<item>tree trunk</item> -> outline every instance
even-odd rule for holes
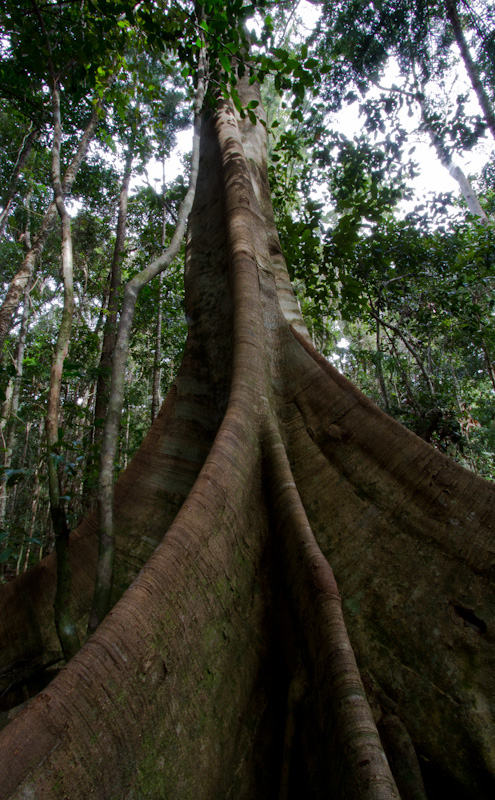
[[[6,430],[3,464],[6,469],[10,468],[16,436],[16,420],[19,404],[24,357],[29,319],[29,303],[30,281],[25,287],[23,310],[18,342],[15,357],[15,363],[16,375],[9,383],[6,394],[6,399],[0,414],[0,430]],[[5,481],[0,481],[0,528],[4,528],[7,500],[7,489]]]
[[[429,114],[424,94],[422,92],[417,94],[421,111],[422,124],[429,136],[433,147],[441,163],[457,183],[470,213],[481,220],[485,224],[489,222],[487,215],[481,205],[478,197],[469,180],[461,168],[453,162],[442,138],[436,131]]]
[[[127,220],[128,193],[132,170],[133,152],[131,144],[127,153],[119,199],[119,204],[115,243],[110,274],[110,285],[108,298],[107,315],[105,321],[102,349],[99,363],[94,415],[95,425],[94,442],[101,441],[108,405],[110,386],[110,374],[112,358],[117,336],[118,313],[120,302],[119,292],[121,285],[122,261],[126,236]]]
[[[62,246],[61,263],[63,276],[64,298],[61,322],[52,358],[46,413],[46,431],[48,466],[48,481],[50,510],[55,537],[55,545],[57,556],[57,587],[54,604],[56,628],[65,658],[69,660],[79,649],[79,641],[73,620],[71,609],[71,569],[69,561],[69,527],[67,521],[61,483],[60,469],[57,463],[59,452],[60,430],[59,425],[60,395],[64,362],[68,352],[74,307],[73,268],[73,258],[71,228],[71,220],[66,208],[62,182],[60,172],[60,152],[62,136],[60,106],[60,93],[58,83],[54,80],[52,95],[54,126],[54,136],[52,150],[52,181],[57,211],[60,217],[62,233]]]
[[[5,197],[3,209],[0,215],[0,241],[4,236],[12,201],[15,195],[19,178],[29,156],[34,143],[39,137],[40,131],[33,127],[26,135],[23,141],[10,181]]]
[[[487,124],[494,138],[495,138],[495,114],[491,103],[481,81],[478,69],[471,56],[468,45],[464,36],[458,13],[456,0],[445,0],[445,5],[447,16],[452,26],[452,30],[472,86],[476,94]]]
[[[385,381],[383,373],[383,352],[381,344],[381,321],[379,317],[381,309],[381,292],[379,290],[377,306],[377,314],[375,318],[376,324],[376,372],[381,396],[384,408],[387,413],[390,413],[390,405]]]
[[[3,773],[0,797],[101,798],[237,798],[415,798],[430,797],[492,798],[495,788],[493,535],[495,500],[492,486],[453,463],[376,408],[311,347],[292,293],[273,220],[267,179],[265,128],[238,117],[223,98],[204,121],[196,198],[189,222],[186,261],[187,346],[177,379],[145,441],[116,486],[116,604],[88,642],[57,677],[0,735]],[[12,700],[34,671],[59,658],[49,609],[53,591],[53,560],[49,558],[1,590],[2,679]],[[75,596],[82,626],[90,604],[97,549],[95,517],[89,517],[71,543]],[[244,79],[238,86],[243,105],[260,96]],[[377,725],[395,770],[395,782],[383,753]]]
[[[163,272],[158,277],[158,289],[157,314],[155,332],[155,346],[153,360],[152,391],[151,418],[152,423],[157,416],[161,403],[161,392],[160,388],[161,382],[161,348],[162,326],[162,284]]]
[[[55,220],[56,212],[55,200],[53,200],[44,215],[32,247],[26,255],[20,268],[12,280],[0,310],[0,364],[3,359],[3,345],[10,329],[11,324],[26,285],[33,273],[36,263],[44,248],[46,240]],[[95,106],[87,125],[80,139],[77,150],[65,173],[62,183],[62,190],[65,195],[70,191],[81,163],[85,156],[91,140],[96,129],[101,111],[101,105],[99,101]]]

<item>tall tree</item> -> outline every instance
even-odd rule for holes
[[[70,664],[0,736],[4,773],[0,798],[37,795],[82,797],[96,791],[100,797],[251,797],[296,796],[357,798],[444,797],[446,784],[452,797],[490,798],[495,787],[493,697],[492,591],[494,498],[493,487],[457,466],[381,412],[312,349],[290,284],[273,219],[266,169],[266,135],[257,87],[245,77],[236,87],[241,107],[256,109],[254,115],[240,114],[224,96],[205,115],[196,199],[189,221],[186,273],[188,342],[177,380],[149,434],[116,489],[117,571],[113,610]],[[53,587],[53,561],[49,560],[2,589],[3,664],[19,664],[18,677],[57,658],[50,609]],[[85,619],[91,598],[96,559],[95,520],[90,517],[73,540],[74,585],[79,613]]]

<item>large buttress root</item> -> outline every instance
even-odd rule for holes
[[[342,615],[340,594],[331,568],[321,552],[311,530],[292,475],[283,443],[273,423],[266,432],[267,479],[271,485],[271,497],[285,576],[309,666],[319,719],[315,720],[323,745],[326,767],[326,784],[332,787],[332,796],[338,798],[377,800],[387,798],[399,800],[399,795],[388,765],[366,696]]]
[[[493,489],[453,465],[384,415],[310,349],[288,280],[270,209],[263,125],[240,119],[224,99],[204,125],[198,194],[189,224],[186,282],[189,337],[171,414],[153,445],[134,461],[135,500],[127,505],[122,587],[138,567],[131,554],[136,541],[145,566],[88,643],[52,683],[13,720],[0,736],[3,776],[0,798],[125,798],[267,800],[278,795],[293,799],[291,780],[296,774],[301,797],[398,798],[359,675],[371,676],[387,700],[377,717],[383,730],[403,725],[401,742],[392,734],[391,751],[417,752],[430,800],[442,800],[441,777],[465,800],[493,798],[495,735],[493,723],[494,676]],[[305,691],[288,690],[292,716],[285,725],[284,697],[296,663],[304,663]],[[258,98],[246,79],[238,84],[243,104]],[[412,790],[423,790],[416,771]],[[286,664],[278,651],[288,649]]]
[[[449,790],[464,798],[491,797],[495,790],[494,653],[495,597],[494,587],[495,497],[493,486],[461,468],[381,412],[294,332],[299,348],[292,351],[291,402],[286,405],[284,429],[293,472],[308,518],[324,554],[331,561],[342,595],[347,626],[360,668],[371,674],[395,705],[396,713],[405,724],[424,767],[427,793],[433,796],[442,782],[453,781]]]

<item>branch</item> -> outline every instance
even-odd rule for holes
[[[98,490],[99,526],[99,552],[95,590],[92,609],[88,625],[88,635],[92,634],[110,609],[114,566],[114,499],[113,492],[115,459],[124,398],[125,374],[131,329],[136,302],[141,289],[172,263],[179,251],[185,231],[187,219],[193,203],[199,167],[201,116],[205,92],[205,50],[204,45],[200,52],[197,87],[194,108],[194,129],[191,171],[188,191],[179,209],[177,225],[167,250],[128,282],[124,291],[124,297],[112,367],[110,396],[100,458],[100,469]]]
[[[402,333],[398,327],[390,323],[384,321],[375,311],[370,300],[370,312],[372,317],[383,326],[392,330],[397,334],[416,361],[426,382],[432,398],[435,398],[435,390],[421,358],[417,352],[407,339]]]
[[[464,64],[472,85],[484,114],[488,126],[495,139],[495,114],[487,94],[480,79],[479,71],[470,54],[468,45],[464,36],[456,5],[456,0],[445,0],[445,4],[447,15],[452,26],[455,39],[460,51]]]

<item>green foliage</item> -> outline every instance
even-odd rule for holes
[[[129,199],[127,236],[121,262],[125,281],[158,256],[173,232],[177,208],[186,190],[186,173],[164,187],[148,179],[152,162],[161,162],[173,148],[177,132],[187,126],[200,50],[207,47],[210,91],[231,97],[239,114],[257,124],[257,101],[242,107],[235,85],[241,76],[262,82],[269,132],[269,176],[280,239],[310,332],[320,349],[380,404],[414,431],[485,476],[494,476],[495,415],[493,365],[494,352],[494,228],[465,221],[450,197],[437,196],[429,206],[405,216],[399,204],[411,196],[414,148],[404,130],[403,115],[416,113],[421,92],[428,114],[428,124],[447,155],[473,146],[484,135],[484,121],[467,110],[466,93],[456,93],[443,103],[445,78],[455,58],[452,35],[439,4],[357,0],[322,4],[322,18],[305,41],[294,2],[242,4],[208,0],[201,6],[101,0],[54,4],[0,0],[1,49],[0,54],[0,189],[5,193],[23,139],[32,122],[41,132],[19,181],[6,235],[0,245],[2,297],[22,261],[27,233],[33,239],[50,198],[50,71],[55,71],[61,87],[64,137],[61,155],[66,166],[72,158],[94,102],[100,97],[104,104],[97,139],[79,173],[71,197],[77,319],[63,375],[61,435],[50,457],[57,461],[65,507],[72,527],[87,509],[86,493],[96,480],[97,456],[93,407],[115,235],[117,207],[125,155],[132,151],[134,178]],[[48,515],[43,420],[50,361],[61,313],[60,234],[53,229],[30,294],[30,319],[21,377],[16,374],[15,359],[20,323],[19,314],[10,333],[0,379],[0,403],[19,380],[19,410],[2,429],[7,512],[0,537],[0,559],[6,578],[34,561],[52,545]],[[179,363],[185,338],[182,274],[178,263],[164,276],[159,300],[157,283],[147,286],[138,302],[132,338],[118,468],[125,466],[149,426],[157,307],[161,301],[163,316],[161,347],[162,395],[168,391]],[[489,96],[494,97],[494,10],[486,3],[477,8],[460,7]],[[329,112],[359,106],[361,130],[352,140],[338,132]],[[488,214],[495,211],[493,158],[476,183]],[[396,59],[404,82],[399,86],[376,88],[391,57]],[[246,30],[254,14],[261,22],[258,34]],[[350,345],[338,346],[344,334]]]

